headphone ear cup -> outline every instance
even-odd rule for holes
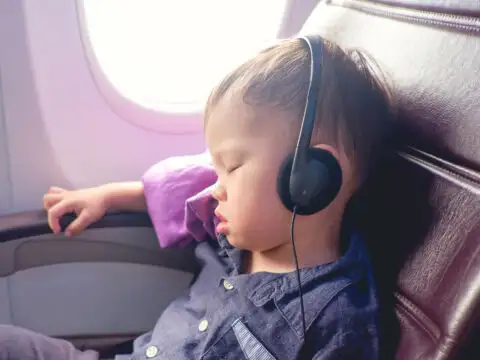
[[[323,179],[318,185],[320,188],[315,190],[315,195],[309,200],[307,205],[303,206],[297,206],[297,214],[302,215],[310,215],[320,211],[327,207],[336,197],[342,185],[342,170],[336,158],[329,152],[325,150],[316,148],[309,148],[308,153],[309,162],[313,161],[318,163],[314,165],[322,172],[322,177],[327,176],[327,179]],[[281,167],[277,181],[277,191],[282,202],[285,207],[292,212],[295,206],[290,194],[290,180],[294,154],[291,154],[284,162]]]

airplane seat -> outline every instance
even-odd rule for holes
[[[347,48],[358,48],[368,53],[382,70],[391,84],[396,103],[398,123],[398,138],[402,145],[397,156],[385,160],[355,203],[352,211],[370,246],[382,304],[382,359],[480,359],[480,347],[474,336],[479,335],[480,321],[480,60],[480,3],[476,1],[410,0],[329,0],[320,2],[306,23],[301,33],[317,33]],[[388,308],[395,309],[395,314],[389,313]]]
[[[324,0],[319,3],[303,28],[302,33],[318,33],[344,47],[362,49],[370,54],[391,82],[398,114],[399,136],[403,146],[396,157],[387,158],[352,206],[352,212],[370,247],[382,305],[382,359],[419,360],[480,359],[480,276],[480,3],[475,0]],[[147,214],[109,214],[93,226],[92,234],[82,240],[60,242],[52,238],[45,213],[34,211],[0,217],[0,262],[7,277],[0,273],[0,322],[15,324],[51,335],[70,339],[79,347],[104,349],[149,330],[168,300],[186,287],[191,280],[193,260],[179,253],[151,250],[155,240]],[[106,243],[102,236],[114,228],[123,232]],[[134,230],[132,242],[124,242],[125,230]],[[177,290],[165,292],[165,287],[178,284]],[[137,233],[137,227],[149,230],[147,235]]]

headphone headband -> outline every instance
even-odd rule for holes
[[[296,147],[294,154],[290,182],[290,192],[292,199],[295,203],[301,203],[302,196],[300,186],[301,181],[297,181],[298,175],[306,165],[308,161],[308,154],[316,116],[317,102],[319,96],[322,74],[323,46],[322,37],[315,35],[304,36],[299,38],[308,48],[310,55],[310,75],[303,118]]]

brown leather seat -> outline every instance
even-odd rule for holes
[[[403,149],[398,156],[385,162],[358,203],[357,216],[370,244],[385,311],[383,329],[384,359],[480,359],[480,341],[475,342],[475,337],[480,335],[480,59],[480,2],[476,0],[377,0],[331,0],[321,2],[307,22],[302,33],[318,33],[347,47],[364,49],[375,59],[391,80],[397,102]],[[390,320],[387,314],[394,303],[397,315]]]

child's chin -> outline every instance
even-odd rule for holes
[[[244,239],[238,237],[230,234],[228,235],[226,235],[226,237],[228,241],[233,247],[243,250],[251,251],[251,244],[248,244],[248,242],[244,241]]]

